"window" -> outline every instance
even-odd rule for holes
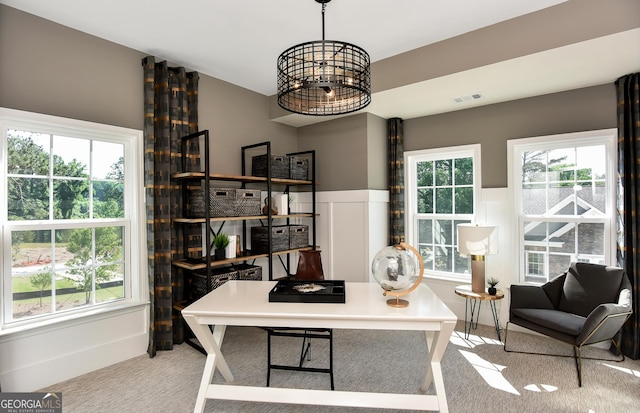
[[[0,139],[2,195],[1,219],[2,227],[2,328],[64,317],[98,309],[107,309],[140,300],[140,258],[146,255],[138,251],[141,245],[141,212],[138,201],[142,178],[137,160],[142,159],[140,148],[142,137],[139,131],[10,110],[0,109]]]
[[[599,131],[515,140],[509,142],[511,181],[517,213],[519,273],[524,275],[520,281],[535,283],[543,283],[563,272],[575,261],[598,263],[602,264],[611,262],[615,249],[613,242],[615,234],[615,188],[616,130]]]
[[[457,224],[474,222],[477,203],[476,199],[480,186],[479,171],[480,157],[480,145],[470,145],[468,146],[409,152],[405,153],[406,174],[407,218],[407,240],[418,249],[424,261],[426,271],[432,276],[462,280],[469,279],[470,267],[469,258],[461,256],[457,251]]]

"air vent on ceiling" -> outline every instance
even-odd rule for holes
[[[458,103],[462,103],[481,99],[484,96],[480,93],[474,93],[472,94],[459,97],[453,98],[454,102]]]

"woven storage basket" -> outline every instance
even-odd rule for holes
[[[237,280],[239,276],[238,271],[232,267],[217,267],[211,269],[211,276],[209,280],[209,288],[207,288],[207,281],[206,270],[199,270],[195,272],[190,272],[189,281],[189,295],[190,299],[196,299],[205,295],[209,292],[219,287],[230,280]]]
[[[255,253],[268,253],[268,227],[255,226],[251,228],[251,250]],[[272,226],[272,251],[280,251],[289,249],[289,226]]]
[[[232,188],[210,188],[209,213],[211,217],[216,217],[237,216],[235,213],[236,193],[236,189]],[[205,193],[204,189],[189,190],[189,199],[190,209],[188,212],[188,217],[205,217],[205,203],[204,201]]]
[[[271,155],[271,178],[283,178],[288,179],[290,176],[290,172],[289,157],[282,155]],[[267,177],[267,154],[263,155],[255,156],[252,159],[252,173],[254,176]]]
[[[254,265],[246,264],[242,264],[234,266],[238,272],[238,280],[253,280],[262,281],[262,267]]]
[[[309,165],[309,161],[307,158],[292,156],[290,158],[290,178],[298,180],[309,180],[308,173]]]
[[[309,229],[308,225],[290,225],[290,248],[293,249],[297,248],[301,248],[309,246]]]
[[[236,189],[235,195],[234,216],[254,216],[261,215],[261,201],[260,203],[261,194],[261,190],[241,189]]]

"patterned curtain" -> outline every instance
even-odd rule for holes
[[[179,312],[173,310],[175,304],[184,300],[184,281],[182,271],[172,265],[172,261],[182,258],[184,235],[190,244],[200,245],[201,235],[177,231],[172,225],[172,217],[181,216],[182,210],[181,186],[171,179],[171,174],[181,171],[181,137],[198,131],[198,72],[187,73],[184,68],[168,68],[166,61],[157,63],[151,55],[142,60],[144,71],[144,153],[149,287],[150,293],[150,324],[148,353],[152,358],[158,350],[171,350],[174,343],[184,342],[185,327]],[[187,157],[189,170],[200,170],[199,142],[193,142],[187,150],[191,156]],[[188,231],[198,232],[197,228]]]
[[[624,268],[632,284],[633,313],[631,317],[623,327],[621,346],[623,353],[632,359],[638,359],[640,355],[640,263],[638,251],[640,250],[640,220],[637,213],[640,207],[640,167],[637,162],[640,157],[640,72],[619,78],[615,83],[617,94],[618,141],[618,164],[619,180],[618,223],[623,227],[618,230],[619,235],[617,250],[618,265]]]
[[[388,120],[388,152],[389,174],[389,245],[395,245],[405,241],[404,214],[404,161],[403,138],[403,120],[399,118],[392,118]]]

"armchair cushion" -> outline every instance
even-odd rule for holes
[[[558,309],[562,294],[567,272],[563,272],[552,279],[548,282],[544,284],[540,287],[545,293],[552,304],[554,309]]]
[[[586,318],[599,304],[617,302],[624,274],[624,270],[619,268],[586,263],[577,263],[573,262],[566,275],[558,307],[560,311],[573,313]]]
[[[556,309],[556,307],[542,288],[531,285],[517,285],[515,284],[511,286],[511,308],[533,308]]]
[[[580,335],[578,336],[577,341],[588,343],[601,341],[613,337],[622,326],[627,318],[623,316],[619,317],[611,317],[611,319],[594,333],[594,329],[609,316],[622,315],[628,314],[631,310],[631,305],[609,303],[600,305],[593,310],[586,319]],[[628,290],[624,290],[621,294],[621,299],[624,294]]]
[[[585,317],[565,312],[548,309],[522,308],[517,308],[512,310],[513,315],[542,327],[563,333],[573,336],[577,336],[582,330],[585,323]]]

